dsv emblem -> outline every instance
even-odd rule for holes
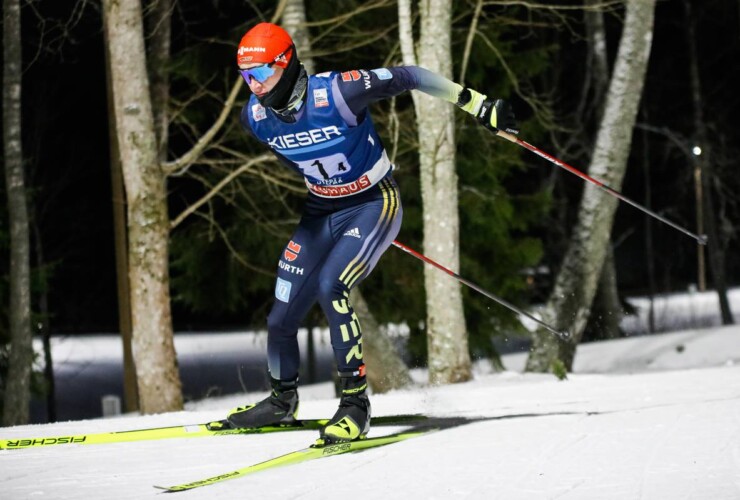
[[[296,243],[291,240],[288,244],[284,252],[284,257],[286,261],[292,262],[297,259],[298,255],[301,250],[301,245]]]

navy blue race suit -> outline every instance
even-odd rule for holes
[[[455,102],[462,87],[422,68],[413,66],[342,72],[330,72],[309,76],[303,105],[293,114],[294,121],[285,120],[271,109],[262,106],[253,94],[242,110],[241,121],[245,128],[273,151],[280,161],[303,176],[309,192],[300,222],[279,260],[274,304],[268,318],[268,368],[273,379],[288,381],[297,379],[300,358],[296,332],[313,304],[318,301],[327,318],[338,370],[342,372],[359,371],[363,364],[361,327],[350,302],[350,291],[367,277],[399,232],[403,212],[390,161],[373,124],[367,106],[373,102],[415,89]]]

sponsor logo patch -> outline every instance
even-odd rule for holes
[[[332,125],[318,129],[313,129],[301,132],[273,137],[267,139],[268,145],[275,149],[289,149],[312,145],[328,141],[334,138],[338,138],[343,136],[337,126]]]
[[[359,71],[357,70],[354,70],[350,71],[341,73],[341,77],[343,81],[347,82],[356,81],[361,79],[361,75]]]
[[[238,51],[238,55],[242,55],[246,52],[259,52],[263,53],[267,51],[265,47],[253,47],[241,46]]]
[[[343,235],[344,236],[349,236],[361,239],[361,235],[358,227],[356,227],[346,231]]]
[[[284,252],[284,257],[287,261],[292,262],[297,258],[301,250],[301,245],[297,244],[291,240],[288,244]]]
[[[286,303],[289,302],[292,285],[292,283],[286,280],[280,279],[282,278],[277,278],[276,286],[275,291],[275,295],[277,299]]]
[[[321,89],[315,89],[313,93],[314,101],[314,107],[318,108],[325,107],[329,106],[328,96],[327,93],[327,89],[323,88]]]
[[[338,186],[323,186],[310,184],[309,189],[317,195],[325,197],[340,197],[350,195],[368,188],[372,185],[371,181],[367,175],[364,175],[354,182]]]
[[[380,68],[371,70],[380,80],[388,80],[393,78],[393,76],[391,72],[386,68]]]
[[[360,70],[360,72],[364,81],[364,86],[365,90],[369,90],[371,87],[371,78],[370,73],[364,70]]]
[[[252,110],[253,118],[255,121],[259,121],[263,120],[267,118],[265,108],[260,104],[255,104],[252,106]]]
[[[279,267],[284,270],[292,274],[301,275],[305,274],[304,273],[304,268],[293,266],[284,262],[281,259],[279,262]]]
[[[31,439],[10,440],[6,442],[6,446],[8,449],[15,448],[22,448],[34,446],[43,446],[65,444],[84,443],[87,438],[86,434],[82,436],[75,436],[55,437]]]

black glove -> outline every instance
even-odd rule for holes
[[[482,104],[476,116],[477,120],[484,126],[495,133],[501,130],[510,134],[517,135],[519,131],[513,111],[508,101],[501,99],[492,100],[487,98]]]

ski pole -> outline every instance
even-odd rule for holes
[[[563,340],[568,340],[571,335],[567,332],[557,330],[527,312],[483,289],[449,269],[422,254],[421,254],[401,243],[393,240],[392,244],[396,247],[424,262],[429,264],[443,271],[460,282],[521,316],[523,316],[535,322]]]
[[[707,245],[707,235],[697,235],[663,217],[651,210],[631,200],[602,182],[582,172],[562,161],[548,154],[513,135],[501,130],[497,130],[497,135],[512,142],[517,144],[560,167],[595,185],[616,198],[627,203],[658,220],[693,238],[701,245]]]

